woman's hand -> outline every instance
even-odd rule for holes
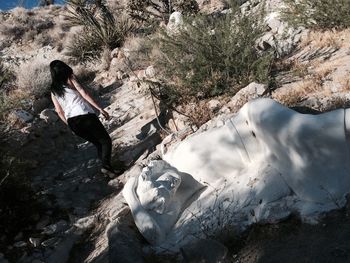
[[[108,113],[109,112],[107,112],[103,109],[99,109],[100,113],[103,115],[106,120],[108,120],[110,117]]]

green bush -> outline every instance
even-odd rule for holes
[[[192,98],[199,97],[206,98],[223,94],[228,93],[232,95],[248,84],[253,81],[264,82],[268,82],[270,65],[274,56],[270,53],[259,54],[255,48],[257,38],[262,35],[262,30],[257,24],[256,18],[240,15],[238,7],[234,7],[235,12],[219,18],[215,18],[208,16],[198,16],[192,21],[188,21],[183,25],[182,29],[175,33],[169,34],[164,30],[153,40],[155,45],[159,50],[153,58],[153,63],[160,71],[167,86],[163,91],[173,98]]]
[[[350,27],[350,0],[335,0],[331,1],[327,0],[301,0],[297,1],[293,0],[285,0],[286,7],[282,11],[282,15],[284,19],[294,26],[303,26],[307,28],[322,29],[333,29],[331,28],[342,29]]]
[[[80,61],[84,61],[86,59],[90,59],[98,57],[103,49],[107,48],[111,50],[122,45],[123,42],[128,33],[133,30],[134,25],[126,18],[115,19],[113,15],[106,4],[102,1],[98,4],[91,4],[87,1],[82,0],[68,1],[69,11],[67,16],[72,25],[78,26],[82,26],[83,31],[78,33],[74,36],[72,44],[70,45],[68,54]]]

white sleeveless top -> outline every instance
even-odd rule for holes
[[[62,97],[58,96],[55,95],[55,96],[63,110],[65,114],[66,119],[73,117],[90,113],[94,113],[94,111],[92,107],[87,101],[83,99],[79,93],[75,90],[65,87],[65,91],[63,96]]]

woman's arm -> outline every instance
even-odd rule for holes
[[[67,121],[65,117],[64,112],[62,108],[56,98],[53,94],[51,94],[51,98],[54,104],[55,108],[56,111],[58,115],[63,122],[68,125]]]
[[[71,86],[75,87],[75,89],[79,92],[82,97],[94,107],[107,119],[110,117],[108,113],[97,104],[94,100],[85,90],[80,84],[76,78],[74,74],[72,74],[72,75],[68,80],[69,84],[71,84]]]

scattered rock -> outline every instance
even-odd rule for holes
[[[22,248],[27,246],[27,243],[24,241],[19,241],[13,244],[13,246],[17,248]]]
[[[118,48],[116,48],[112,50],[110,56],[112,59],[113,61],[113,58],[117,58],[118,56],[119,51],[120,53],[120,49]]]
[[[68,227],[67,221],[61,220],[56,223],[45,227],[44,228],[42,232],[42,234],[49,235],[55,234],[56,233],[65,231]]]
[[[266,89],[266,85],[257,83],[256,82],[252,82],[247,86],[242,89],[233,96],[231,100],[226,106],[236,111],[247,102],[262,95]]]
[[[37,238],[31,237],[30,236],[29,241],[35,248],[40,246],[41,240],[41,238]]]
[[[218,100],[212,99],[214,100],[210,100],[208,103],[208,107],[211,112],[215,112],[219,110],[221,106],[221,102]]]
[[[57,237],[53,237],[53,238],[48,239],[42,242],[41,245],[45,247],[55,247],[61,240],[61,239]]]
[[[90,216],[82,218],[78,220],[77,221],[77,222],[73,225],[79,229],[84,230],[88,229],[94,226],[94,225],[96,221],[96,216],[94,215],[92,216]]]
[[[154,78],[156,73],[155,68],[152,66],[150,66],[146,68],[145,72],[145,76],[148,78]]]
[[[14,122],[18,122],[23,124],[26,123],[31,122],[33,119],[33,115],[28,112],[24,110],[16,110],[11,114],[11,118],[13,118]]]
[[[58,119],[58,117],[55,111],[50,109],[47,109],[43,110],[40,114],[40,119],[42,119],[47,123],[53,123],[57,121]]]

